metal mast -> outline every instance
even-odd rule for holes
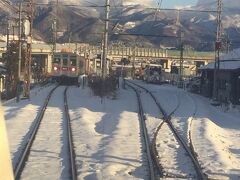
[[[18,77],[17,92],[17,102],[19,102],[20,98],[20,94],[21,78],[21,70],[22,54],[22,1],[20,1],[19,6],[19,31],[18,38],[19,42],[18,40],[19,46],[19,52],[18,67]]]
[[[106,10],[105,21],[104,36],[103,49],[102,64],[102,78],[105,79],[107,74],[107,59],[108,43],[108,36],[109,22],[110,6],[110,0],[106,0]]]
[[[25,64],[24,84],[24,88],[23,95],[25,98],[30,98],[30,92],[31,74],[31,70],[32,56],[31,58],[32,52],[32,34],[33,16],[33,0],[29,0],[28,9],[28,17],[30,25],[29,30],[29,35],[27,37],[27,56]]]
[[[183,61],[184,63],[183,56],[184,47],[183,42],[183,33],[181,30],[180,35],[180,74],[179,72],[180,76],[180,80],[181,84],[183,80]]]
[[[56,51],[57,47],[56,48],[57,44],[56,46],[57,36],[57,24],[58,10],[58,0],[56,2],[55,13],[56,13],[54,18],[53,21],[52,26],[52,30],[53,40],[52,38],[53,42],[52,40],[53,46],[52,51],[52,55],[55,55],[53,54],[57,52]]]
[[[222,11],[222,0],[218,0],[218,7],[217,24],[216,40],[215,47],[215,60],[214,71],[214,75],[213,92],[213,99],[216,100],[218,99],[218,88],[217,79],[218,73],[220,66],[220,53],[221,47],[222,41],[221,43],[222,27],[221,21]]]
[[[7,53],[6,55],[7,57],[6,64],[8,68],[10,63],[9,60],[9,47],[10,41],[9,43],[10,39],[10,21],[8,17],[7,22],[7,27],[6,31],[7,35]],[[8,70],[6,78],[6,83],[7,95],[9,98],[10,86],[10,71]]]

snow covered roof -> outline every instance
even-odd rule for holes
[[[240,48],[235,50],[234,50],[229,53],[224,55],[220,57],[220,69],[227,70],[229,70],[240,69]],[[207,65],[202,67],[201,69],[214,69],[214,62],[212,62],[208,64]]]

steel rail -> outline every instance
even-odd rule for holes
[[[157,166],[161,176],[163,176],[163,169],[164,169],[162,165],[160,163],[158,159],[159,155],[157,150],[156,143],[157,135],[158,135],[160,130],[164,124],[166,122],[162,121],[158,126],[158,127],[155,133],[154,134],[154,135],[151,146],[152,153],[155,161],[156,166]]]
[[[46,99],[43,106],[42,107],[40,113],[38,114],[36,119],[37,119],[32,131],[31,132],[30,136],[25,146],[23,151],[22,152],[20,157],[21,157],[16,166],[14,169],[14,178],[15,180],[19,180],[22,172],[25,166],[25,164],[28,159],[29,153],[30,155],[30,150],[35,139],[36,135],[38,131],[42,120],[46,109],[50,99],[53,93],[59,86],[58,84],[57,86],[52,89]]]
[[[194,155],[196,154],[193,148],[193,145],[191,140],[188,146],[183,139],[178,133],[171,121],[171,115],[179,108],[177,108],[172,112],[169,114],[167,114],[165,110],[162,107],[155,97],[152,92],[151,92],[146,88],[140,85],[133,82],[127,80],[127,82],[128,82],[144,90],[148,93],[149,93],[151,97],[152,97],[159,109],[162,113],[164,117],[163,117],[165,122],[167,123],[174,134],[177,138],[178,140],[183,146],[186,151],[189,155],[193,163],[198,176],[198,178],[203,180],[207,179],[205,175],[202,171],[202,169],[198,161],[196,156]]]
[[[77,171],[75,158],[75,154],[73,140],[72,130],[71,125],[71,121],[69,113],[69,109],[68,105],[67,94],[68,87],[66,87],[64,93],[64,105],[65,111],[68,127],[67,126],[68,142],[68,149],[70,156],[71,172],[71,174],[72,180],[77,180]]]
[[[190,147],[195,156],[197,156],[199,155],[195,152],[192,139],[192,130],[191,132],[193,120],[196,115],[198,107],[196,101],[192,96],[188,96],[193,100],[195,105],[195,109],[190,121],[190,126],[189,124],[190,128],[190,129],[188,133],[189,138],[190,142],[189,145],[190,143]]]
[[[143,136],[145,144],[147,156],[149,169],[150,173],[150,178],[151,180],[155,180],[156,178],[155,179],[154,167],[153,163],[152,158],[150,147],[150,140],[148,134],[146,125],[145,120],[146,120],[145,117],[140,96],[138,91],[132,86],[128,84],[127,84],[136,94],[138,102],[139,115],[142,129],[143,129]]]

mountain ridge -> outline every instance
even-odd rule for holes
[[[216,22],[216,14],[212,13],[190,12],[180,12],[180,17],[178,20],[178,13],[160,10],[157,11],[142,5],[133,5],[131,6],[123,6],[122,9],[113,7],[111,10],[110,33],[109,40],[114,43],[121,41],[126,45],[148,46],[157,47],[179,47],[180,43],[179,37],[181,31],[184,35],[183,40],[184,44],[197,50],[214,50],[215,33],[217,25]],[[85,42],[97,45],[101,44],[102,35],[104,28],[104,13],[99,9],[59,5],[58,15],[56,15],[54,4],[43,7],[38,7],[35,9],[34,28],[34,34],[39,40],[43,40],[50,43],[52,38],[51,26],[52,28],[53,19],[57,17],[58,31],[58,42]],[[224,38],[235,39],[240,36],[240,8],[225,7],[223,18]],[[200,2],[195,6],[191,8],[200,10],[208,5],[207,1],[202,0],[202,4]],[[240,47],[240,44],[231,44],[235,48]],[[0,17],[5,16],[1,11]],[[124,34],[135,34],[135,36],[131,35],[121,35]],[[145,34],[146,36],[138,36],[141,34]]]

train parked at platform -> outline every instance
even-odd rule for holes
[[[55,53],[53,57],[52,66],[52,70],[51,77],[57,81],[60,82],[77,83],[79,75],[84,73],[84,59],[81,58],[78,54],[70,52],[61,52],[59,53]]]

